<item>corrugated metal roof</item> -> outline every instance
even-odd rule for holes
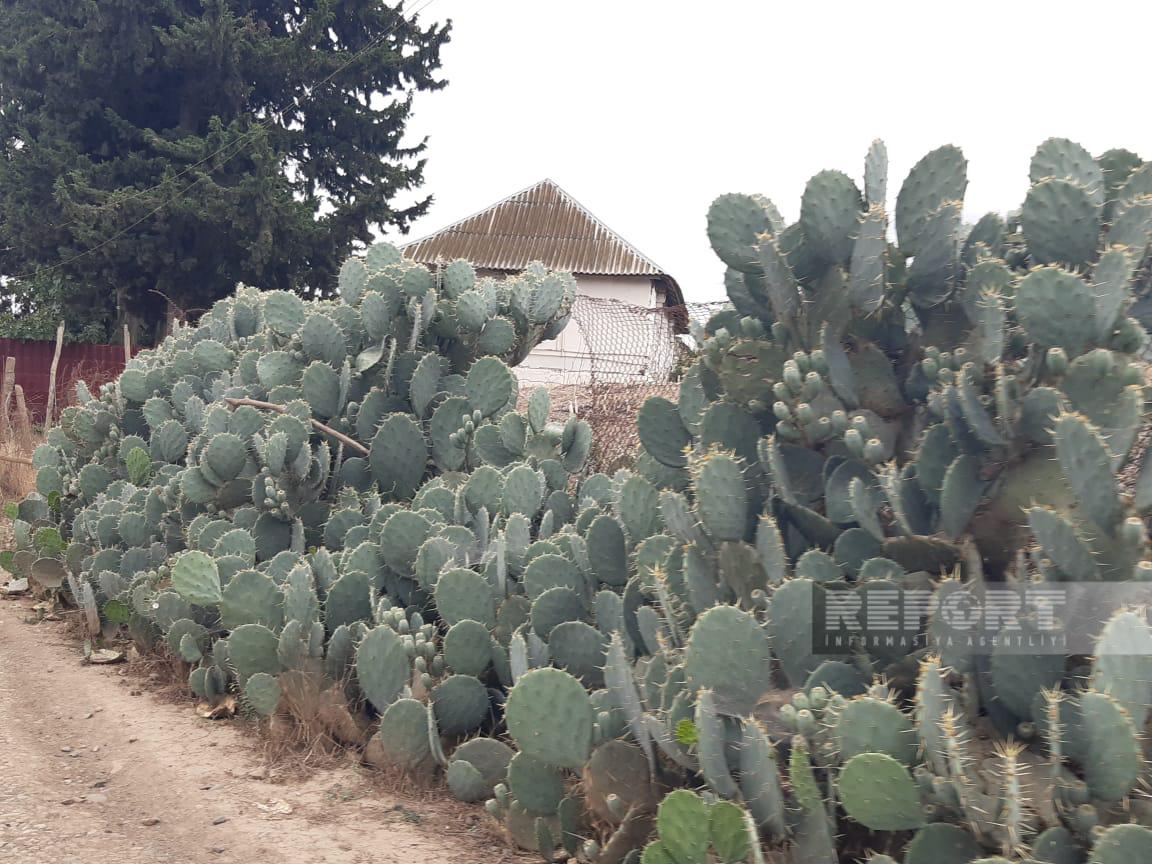
[[[677,283],[653,261],[604,224],[552,180],[545,179],[473,215],[403,247],[404,256],[425,264],[464,258],[480,269],[519,271],[533,261],[540,261],[547,267],[580,275],[648,276],[667,282],[669,303],[684,303]]]

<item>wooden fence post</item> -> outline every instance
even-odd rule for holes
[[[7,433],[10,427],[10,408],[15,382],[15,366],[16,358],[12,356],[5,357],[3,377],[0,383],[0,431]]]
[[[29,452],[32,448],[32,426],[22,386],[14,385],[15,403],[15,427],[18,445],[21,452]]]
[[[125,365],[132,359],[130,331],[128,324],[123,324],[123,342]]]
[[[50,370],[50,376],[45,419],[45,428],[53,426],[56,398],[56,387],[58,366],[61,355],[65,324],[62,320],[57,327],[55,348]]]

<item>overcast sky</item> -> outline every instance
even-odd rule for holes
[[[969,160],[968,215],[1017,207],[1027,186],[1028,161],[1037,144],[1053,135],[1076,139],[1094,153],[1125,146],[1152,160],[1152,122],[1144,90],[1152,75],[1147,40],[1152,28],[1152,4],[1139,2],[893,2],[768,2],[737,0],[685,3],[650,0],[432,0],[421,19],[454,19],[452,42],[443,51],[444,92],[417,95],[409,132],[430,136],[425,191],[436,197],[429,214],[414,225],[409,237],[420,238],[548,176],[678,280],[689,302],[723,299],[722,266],[707,244],[704,219],[711,200],[725,192],[763,193],[795,220],[805,180],[821,168],[838,168],[860,180],[867,146],[877,136],[888,142],[892,198],[913,162],[945,142],[962,146]]]

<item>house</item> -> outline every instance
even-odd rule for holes
[[[429,266],[462,258],[471,261],[480,276],[504,277],[518,272],[535,260],[550,268],[572,272],[577,281],[578,297],[571,324],[555,339],[540,344],[516,370],[522,382],[539,384],[585,382],[592,378],[625,381],[667,381],[681,350],[676,334],[684,331],[686,320],[678,308],[685,303],[677,280],[607,226],[553,181],[547,178],[429,236],[403,246],[404,256]]]

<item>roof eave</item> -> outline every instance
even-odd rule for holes
[[[656,277],[657,281],[663,282],[666,287],[665,292],[665,305],[670,306],[682,306],[686,305],[682,290],[677,281],[671,276],[667,274],[660,274]]]

